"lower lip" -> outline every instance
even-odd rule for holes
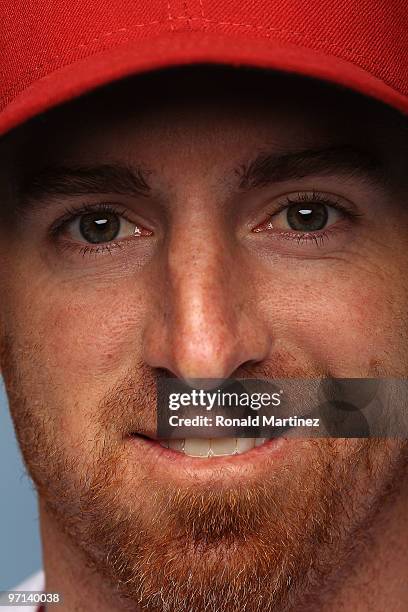
[[[143,452],[145,459],[155,461],[157,466],[163,467],[170,464],[175,465],[181,469],[185,468],[189,470],[200,472],[217,469],[222,467],[235,468],[249,467],[267,459],[279,461],[285,453],[289,442],[286,438],[282,437],[272,439],[262,444],[242,453],[230,455],[206,457],[198,457],[187,455],[181,452],[166,448],[157,441],[136,435],[130,435],[129,440],[138,451]],[[293,439],[289,444],[293,444]]]

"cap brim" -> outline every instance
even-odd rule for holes
[[[404,113],[408,113],[408,98],[368,72],[350,62],[332,55],[291,44],[268,39],[249,39],[236,36],[229,36],[212,33],[199,32],[177,32],[162,34],[154,38],[133,41],[116,48],[111,48],[74,62],[50,73],[39,79],[15,97],[0,114],[0,136],[17,126],[57,105],[77,97],[98,87],[130,75],[169,67],[207,63],[212,64],[266,68],[299,74],[320,79],[341,85],[385,103]]]

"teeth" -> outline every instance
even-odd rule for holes
[[[240,454],[259,446],[266,442],[268,438],[225,438],[205,439],[194,438],[171,440],[163,440],[159,443],[165,447],[185,454],[191,456],[198,457],[226,456]]]
[[[267,439],[265,438],[256,438],[255,441],[255,446],[259,446],[263,444]]]
[[[223,456],[237,454],[237,439],[235,438],[223,437],[225,438],[218,438],[209,440],[211,448],[211,456]]]
[[[255,446],[256,439],[252,438],[238,438],[237,441],[237,452],[240,453],[244,452],[251,449]]]
[[[198,439],[191,438],[185,440],[184,453],[191,456],[203,457],[207,457],[209,453],[210,449],[210,439]]]
[[[168,443],[168,448],[172,449],[173,450],[181,451],[181,453],[184,449],[184,445],[185,441],[182,439],[177,439],[173,440],[169,440]]]

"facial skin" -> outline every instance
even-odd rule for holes
[[[300,79],[197,68],[132,79],[58,110],[3,142],[0,333],[2,370],[22,453],[39,492],[47,588],[64,592],[66,610],[249,611],[406,609],[408,595],[403,577],[407,560],[407,443],[403,440],[326,439],[281,441],[278,450],[266,446],[249,455],[209,460],[175,456],[132,432],[154,436],[156,376],[171,374],[182,379],[238,377],[322,377],[407,376],[408,228],[405,122],[390,110],[346,92]],[[120,225],[120,237],[109,244],[88,244],[80,232],[79,219],[92,225],[92,210]],[[325,228],[310,233],[288,227],[287,210],[297,204],[315,205],[316,215],[329,215]],[[120,165],[127,168],[119,189],[112,189]],[[55,167],[72,169],[56,182]],[[104,164],[104,177],[93,171]],[[45,179],[54,184],[44,193]],[[129,180],[129,168],[139,182]]]

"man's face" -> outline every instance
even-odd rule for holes
[[[340,559],[351,554],[350,533],[356,542],[381,501],[384,490],[399,478],[406,455],[405,443],[376,440],[281,440],[240,455],[206,458],[189,457],[192,442],[185,441],[185,453],[167,450],[154,441],[156,377],[171,374],[188,382],[191,378],[258,377],[322,377],[407,376],[408,229],[402,124],[389,112],[345,93],[295,79],[274,79],[267,88],[241,74],[241,88],[233,76],[205,76],[183,91],[183,72],[94,95],[60,111],[16,140],[7,154],[0,256],[2,369],[20,444],[40,494],[43,523],[71,543],[78,554],[128,597],[159,610],[268,610],[309,593]]]

